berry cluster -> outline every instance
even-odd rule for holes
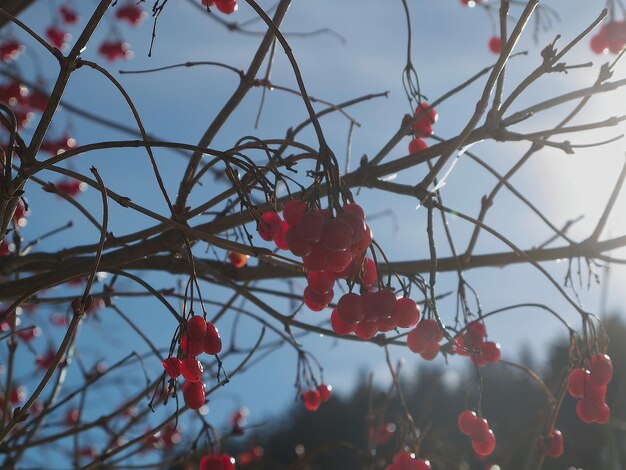
[[[386,288],[376,291],[370,290],[361,295],[354,293],[347,293],[342,296],[331,316],[331,326],[336,333],[346,335],[353,332],[361,339],[370,339],[379,332],[387,332],[397,328],[410,328],[418,322],[420,314],[419,308],[415,302],[407,297],[397,298],[393,290]]]
[[[34,106],[39,103],[33,102],[30,91],[26,86],[14,80],[8,82],[0,85],[0,102],[10,106],[15,115],[17,124],[18,131],[28,126],[34,117],[33,111],[40,111]]]
[[[56,139],[52,138],[48,138],[43,141],[40,147],[40,150],[53,156],[60,154],[72,148],[76,147],[77,143],[75,139],[66,134]]]
[[[607,422],[610,416],[610,410],[606,402],[606,396],[607,384],[612,380],[613,372],[612,363],[610,357],[605,354],[597,354],[591,358],[589,365],[589,369],[579,368],[570,372],[567,383],[568,392],[572,397],[580,398],[576,408],[577,413],[580,419],[586,423],[594,423],[603,424]]]
[[[486,329],[484,323],[479,321],[474,321],[468,324],[468,325],[465,333],[455,338],[456,342],[460,347],[454,345],[454,351],[461,356],[470,356],[473,363],[481,367],[489,363],[495,363],[499,361],[501,357],[501,352],[499,343],[489,341],[485,341],[486,333]],[[467,352],[464,348],[478,351],[478,353],[473,353]]]
[[[552,429],[549,435],[540,441],[540,447],[543,451],[548,457],[557,458],[561,456],[564,452],[564,440],[561,431],[556,429]]]
[[[490,428],[487,420],[478,416],[476,413],[470,410],[465,410],[458,416],[457,424],[460,431],[464,434],[469,436],[472,442],[472,448],[478,456],[485,457],[491,455],[495,449],[496,443],[495,435]]]
[[[415,137],[410,141],[408,149],[411,155],[427,148],[427,143],[422,139],[431,135],[432,135],[432,126],[438,120],[438,115],[435,109],[425,102],[421,102],[416,108],[414,115],[413,133]]]
[[[97,52],[110,62],[120,59],[127,59],[132,57],[132,52],[128,43],[120,40],[107,40],[100,45]]]
[[[332,386],[322,383],[316,389],[312,389],[307,391],[302,394],[302,398],[304,403],[305,408],[310,411],[316,411],[320,407],[321,403],[326,402],[330,399],[332,391]]]
[[[624,19],[620,21],[609,21],[603,25],[599,32],[591,38],[591,42],[590,45],[593,52],[597,54],[604,54],[608,53],[617,54],[623,49],[626,44],[626,20]]]
[[[440,348],[439,342],[443,339],[443,333],[436,321],[437,320],[424,318],[421,322],[417,324],[417,327],[410,332],[407,337],[407,347],[413,352],[421,355],[424,360],[433,360],[439,352]]]
[[[214,355],[219,353],[222,348],[221,338],[217,329],[212,323],[207,321],[201,316],[194,315],[186,322],[185,329],[180,338],[180,346],[182,351],[187,357],[182,360],[177,357],[169,357],[162,362],[165,371],[171,379],[175,379],[182,374],[186,381],[183,385],[182,390],[185,403],[192,409],[199,409],[205,402],[205,386],[202,381],[203,366],[195,357],[203,353]]]
[[[347,204],[343,206],[343,211],[334,218],[329,210],[319,209],[308,210],[306,202],[294,200],[286,203],[283,210],[284,222],[276,212],[265,212],[258,223],[257,230],[262,239],[269,241],[275,241],[277,248],[290,250],[292,254],[302,258],[302,263],[309,273],[307,277],[308,285],[304,292],[304,302],[312,311],[321,311],[332,301],[334,294],[332,287],[337,278],[358,277],[362,270],[361,280],[364,285],[370,285],[376,282],[376,274],[373,261],[363,261],[363,253],[370,245],[372,238],[371,231],[365,222],[365,216],[362,208],[356,204]]]
[[[9,39],[0,44],[0,57],[4,62],[8,63],[18,58],[25,50],[25,46],[16,40],[14,39]]]
[[[55,185],[58,190],[66,194],[71,197],[75,197],[76,196],[86,189],[86,185],[78,180],[71,178],[66,178],[56,183]]]
[[[401,451],[395,455],[391,464],[386,466],[384,470],[430,470],[431,466],[429,461],[424,459],[417,459],[414,453],[406,451]]]
[[[209,0],[207,5],[207,0],[202,0],[202,5],[206,6],[215,6],[221,12],[225,14],[231,14],[235,12],[238,8],[237,1],[235,0]]]
[[[141,9],[141,8],[135,1],[130,1],[125,5],[117,9],[115,16],[118,20],[128,22],[132,26],[136,27],[140,25],[143,20],[147,17],[147,13]]]
[[[199,470],[235,470],[235,459],[229,455],[224,453],[211,453],[203,456],[199,464]]]

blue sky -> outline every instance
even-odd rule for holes
[[[401,2],[378,2],[367,0],[293,2],[283,26],[284,31],[309,31],[329,27],[347,39],[345,45],[330,35],[289,39],[311,96],[335,102],[374,92],[390,91],[389,97],[361,104],[348,111],[363,125],[355,130],[352,143],[352,170],[363,153],[372,156],[396,130],[403,114],[409,111],[400,80],[405,58],[405,28]],[[550,149],[540,151],[511,181],[559,227],[582,214],[586,216],[571,229],[570,236],[582,241],[593,229],[623,162],[623,140],[607,146],[579,150],[574,156]],[[413,58],[424,94],[432,100],[496,60],[486,47],[494,26],[482,9],[464,9],[457,0],[433,1],[409,1],[413,16]],[[235,87],[237,76],[227,71],[206,66],[148,74],[117,76],[137,105],[148,132],[173,141],[195,143]],[[110,71],[150,68],[189,61],[214,60],[245,68],[255,50],[258,38],[230,33],[186,2],[169,2],[159,21],[153,57],[147,58],[151,21],[136,30],[123,26],[119,29],[134,51],[133,60],[106,65]],[[296,358],[292,350],[284,347],[247,374],[238,377],[212,399],[209,417],[219,422],[239,403],[251,408],[251,422],[279,412],[293,400]],[[376,238],[392,260],[428,258],[424,209],[417,209],[415,200],[392,198],[364,188],[356,197],[370,215],[391,209],[393,215],[375,218],[371,223]],[[468,271],[467,280],[480,294],[485,312],[524,301],[547,303],[577,326],[577,314],[532,266],[519,266]],[[71,166],[84,174],[95,164],[109,187],[162,214],[168,214],[143,150],[98,151],[75,159]],[[307,118],[300,99],[277,91],[268,93],[259,130],[254,128],[261,90],[251,92],[211,145],[216,149],[230,148],[240,136],[252,134],[262,138],[282,138],[286,128]],[[360,369],[372,369],[381,383],[388,380],[383,351],[375,346],[310,335],[301,341],[324,364],[326,380],[341,391],[349,391]],[[71,244],[94,243],[100,235],[73,208],[30,184],[26,193],[34,212],[24,233],[27,240],[72,219],[75,228],[44,242],[38,249],[49,252]],[[548,32],[541,32],[538,45],[528,33],[517,47],[530,53],[512,60],[507,67],[506,94],[540,61],[539,49],[562,33],[561,45],[587,26],[600,11],[603,2],[590,2],[552,1],[544,3],[559,11],[562,19]],[[514,311],[494,318],[488,324],[489,337],[502,343],[504,358],[514,359],[525,344],[541,356],[548,340],[566,338],[566,332],[556,321],[539,312]],[[87,365],[103,356],[110,363],[134,350],[145,353],[146,348],[112,313],[104,311],[99,324],[87,321],[78,347]],[[132,116],[117,91],[94,71],[83,68],[73,75],[66,94],[67,101],[132,127]],[[525,249],[539,244],[552,236],[548,227],[504,190],[485,221]],[[490,191],[496,180],[463,158],[449,176],[443,192],[446,205],[474,216],[479,212],[480,197]],[[155,300],[120,299],[118,305],[139,324],[158,347],[167,347],[176,324]],[[511,112],[565,91],[592,85],[597,68],[585,68],[543,78],[524,93]],[[440,106],[435,132],[442,137],[455,136],[469,119],[485,81],[481,80]],[[528,143],[479,142],[470,149],[503,173],[528,147]],[[624,90],[594,98],[574,124],[592,122],[624,113]],[[118,236],[153,224],[146,217],[112,203],[109,228]],[[174,197],[186,160],[173,152],[158,149],[156,156],[170,195]],[[335,115],[321,120],[328,140],[343,166],[349,124],[343,117]],[[69,121],[79,144],[127,137],[74,116]],[[615,266],[608,279],[608,311],[626,312],[626,269]],[[572,108],[568,105],[538,115],[519,128],[526,131],[552,128]],[[626,206],[623,192],[602,237],[618,236],[626,233]],[[271,81],[294,88],[295,80],[283,53],[277,49]],[[133,389],[132,384],[121,383],[94,393],[90,400],[116,403]],[[20,17],[39,32],[49,24],[49,10],[38,3]],[[602,62],[608,58],[593,55],[585,39],[568,57],[568,63]],[[574,144],[600,141],[623,132],[624,126],[569,137]],[[222,186],[208,178],[192,193],[191,206],[206,200]],[[472,226],[451,216],[450,225],[461,251],[466,245]],[[83,56],[104,63],[96,54],[99,43],[110,34],[110,25],[104,21]],[[596,285],[579,293],[587,310],[598,311],[602,289]],[[49,82],[56,72],[55,62],[29,41]],[[483,233],[475,252],[508,251],[502,243]],[[253,344],[260,328],[252,322],[242,322],[241,344]],[[223,302],[231,294],[218,286],[203,285],[203,297]],[[176,277],[143,273],[156,287],[176,286]],[[99,215],[100,196],[90,189],[79,200]],[[397,177],[399,182],[416,183],[425,171],[420,166]],[[455,289],[456,275],[444,274],[438,280],[439,292]],[[452,298],[440,302],[439,311],[451,322],[456,304]],[[51,134],[60,135],[69,123],[65,113],[58,113]],[[565,262],[543,264],[560,281],[566,273]],[[328,318],[329,312],[315,314],[304,310],[298,319],[317,322]],[[392,349],[395,360],[403,356],[410,365],[420,363],[406,349]],[[386,158],[393,159],[407,154],[408,138]],[[244,4],[232,19],[243,20],[255,16]],[[315,137],[310,129],[300,135],[300,140],[315,147]],[[230,337],[231,316],[218,325],[226,338]],[[24,55],[18,64],[25,71],[32,70],[33,59]],[[158,361],[146,362],[153,377],[159,372]],[[451,368],[465,367],[464,358],[452,358]],[[449,250],[441,237],[439,256],[446,256]],[[286,311],[289,305],[272,299],[273,305]],[[79,5],[84,18],[95,3],[90,1],[89,8]],[[58,175],[46,172],[42,177],[56,182]],[[617,67],[616,78],[624,77],[624,64]],[[34,348],[44,350],[45,340],[39,339]],[[118,286],[137,290],[128,280]],[[305,286],[302,279],[294,281],[297,289]],[[33,357],[22,351],[26,365]],[[248,28],[263,30],[259,21]],[[624,250],[612,254],[624,259]],[[203,254],[205,244],[195,250]],[[236,365],[229,359],[227,369]]]

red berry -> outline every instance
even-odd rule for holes
[[[364,286],[368,287],[374,285],[378,280],[378,275],[376,265],[374,261],[369,258],[365,258],[362,265],[361,275],[361,279]]]
[[[431,124],[431,125],[435,123],[438,119],[438,115],[435,109],[431,107],[429,103],[425,102],[421,102],[416,108],[414,115],[415,118],[419,120],[424,120]]]
[[[324,256],[325,264],[326,268],[334,272],[340,272],[344,270],[348,267],[353,260],[353,255],[350,251],[336,252],[330,251],[326,251]]]
[[[488,421],[484,418],[477,417],[474,421],[470,431],[469,435],[472,441],[479,442],[483,442],[489,439],[490,428],[489,427]]]
[[[233,252],[229,252],[228,255],[229,260],[232,266],[236,268],[240,268],[244,267],[247,263],[248,259],[248,255],[240,254],[242,253]]]
[[[379,332],[387,332],[392,330],[398,326],[392,317],[389,318],[381,318],[377,319],[376,324],[377,328]]]
[[[356,323],[348,323],[343,320],[339,314],[336,308],[332,312],[330,319],[331,326],[334,332],[340,335],[344,336],[349,334],[353,332],[356,327]]]
[[[430,462],[427,460],[421,459],[417,459],[413,467],[413,470],[429,470],[432,468]]]
[[[395,293],[390,289],[381,289],[373,294],[369,308],[376,313],[376,318],[387,318],[391,317],[394,311],[397,301]]]
[[[362,321],[357,324],[354,332],[356,336],[363,340],[367,340],[372,338],[378,333],[377,322],[372,322]]]
[[[612,362],[609,356],[605,354],[601,354],[592,356],[589,369],[591,381],[598,385],[606,385],[612,380],[613,374]]]
[[[597,34],[591,37],[590,47],[595,54],[606,54],[609,50],[609,46],[610,44],[606,36],[607,35],[603,33],[603,29]]]
[[[175,357],[170,357],[161,362],[163,367],[170,378],[177,378],[181,374],[181,370],[182,361]]]
[[[327,384],[320,384],[317,389],[320,395],[321,401],[324,402],[329,401],[331,397],[332,390],[332,386]]]
[[[184,401],[189,408],[194,409],[198,409],[204,405],[206,399],[205,392],[205,385],[201,382],[185,382],[182,388]]]
[[[355,203],[349,203],[345,205],[344,204],[343,209],[344,211],[353,212],[357,214],[363,220],[365,220],[365,215],[364,211],[361,206]]]
[[[598,385],[589,380],[585,383],[584,392],[584,398],[592,400],[598,403],[603,403],[605,402],[607,386],[605,385]]]
[[[486,440],[480,442],[473,440],[472,442],[472,446],[474,450],[478,456],[485,457],[493,453],[495,449],[496,444],[496,440],[493,431],[489,430]]]
[[[306,202],[299,200],[292,200],[285,203],[283,211],[283,215],[284,219],[290,226],[294,226],[298,221],[302,215],[306,210]]]
[[[459,429],[462,433],[466,435],[470,435],[475,426],[475,422],[479,419],[475,412],[468,410],[464,410],[459,416],[457,420],[457,424]]]
[[[203,456],[199,464],[199,470],[235,470],[235,459],[227,454],[214,453]]]
[[[257,231],[263,240],[268,241],[273,241],[275,237],[279,234],[282,224],[282,220],[278,214],[274,212],[265,212],[261,217],[257,225]]]
[[[74,24],[78,22],[79,18],[78,14],[71,8],[67,5],[63,5],[59,8],[59,12],[64,23],[69,24]]]
[[[568,393],[573,397],[584,397],[585,383],[590,380],[589,378],[590,372],[585,369],[580,368],[572,370],[568,376],[568,383],[567,381]]]
[[[186,330],[185,334],[187,335],[189,339],[195,340],[199,340],[203,339],[207,332],[207,324],[203,317],[197,315],[193,315],[187,322]]]
[[[364,317],[362,297],[358,294],[354,293],[345,293],[339,300],[337,304],[337,312],[340,318],[346,323],[352,324],[360,322]]]
[[[286,239],[287,231],[290,225],[283,221],[279,232],[274,239],[274,241],[277,247],[282,250],[288,250],[289,246]]]
[[[415,329],[410,332],[407,338],[407,344],[410,350],[416,353],[420,353],[426,349],[431,343],[437,343],[444,337],[437,323],[434,319],[422,319],[417,325]]]
[[[610,417],[610,409],[606,403],[602,403],[596,410],[594,421],[599,424],[603,424],[607,422]]]
[[[494,37],[491,37],[488,44],[489,46],[490,51],[495,54],[500,54],[501,48],[501,41],[500,37],[496,36],[492,36]]]
[[[223,13],[227,14],[231,14],[235,12],[238,8],[238,6],[236,0],[216,0],[215,4],[218,10]]]
[[[310,271],[307,275],[307,279],[308,285],[312,290],[318,293],[324,293],[329,291],[333,288],[335,281],[335,274],[330,271]]]
[[[331,301],[334,295],[334,291],[332,289],[329,291],[324,293],[320,293],[316,292],[307,286],[304,291],[303,299],[305,304],[310,310],[315,311],[320,311],[326,308]]]
[[[316,411],[319,407],[321,403],[321,398],[319,390],[308,390],[302,394],[305,407],[310,411]]]
[[[564,450],[564,442],[562,433],[559,430],[553,429],[550,434],[546,440],[546,446],[545,451],[546,455],[550,457],[557,458],[563,454]]]
[[[183,333],[180,340],[181,350],[187,355],[193,357],[197,356],[203,352],[203,339],[194,339],[188,338],[188,334]]]
[[[222,349],[222,343],[220,335],[218,330],[212,322],[206,322],[207,329],[206,334],[203,340],[202,344],[203,352],[212,355],[218,354]]]
[[[120,20],[127,21],[130,25],[134,26],[138,26],[143,20],[147,15],[139,6],[134,3],[130,3],[123,7],[119,8],[116,12],[116,18]]]
[[[499,361],[501,357],[501,351],[499,343],[489,341],[482,344],[480,349],[482,354],[483,359],[488,363],[495,363]]]
[[[65,31],[55,27],[51,26],[45,30],[45,35],[52,45],[58,49],[62,49],[66,46],[66,42],[71,36]]]
[[[318,210],[303,213],[295,226],[301,238],[310,243],[318,243],[321,239],[324,227],[326,221],[323,214]]]
[[[189,358],[183,359],[180,367],[180,371],[184,378],[191,382],[196,382],[200,381],[202,377],[203,369],[202,364],[198,360],[193,357],[187,357]]]
[[[354,248],[361,251],[366,250],[370,245],[372,241],[373,235],[371,230],[367,224],[366,225],[366,229],[365,231],[362,239],[354,245]]]
[[[587,398],[584,398],[579,401],[577,405],[576,410],[578,416],[583,422],[588,423],[593,422],[597,414],[599,409],[601,408],[601,404],[592,400]]]
[[[419,138],[414,138],[416,139],[411,140],[408,147],[409,154],[413,154],[421,151],[429,147],[428,146],[427,144],[423,139]]]
[[[413,300],[409,298],[404,297],[397,300],[392,314],[392,318],[397,326],[403,328],[408,328],[413,326],[418,322],[420,313],[419,308]]]
[[[311,247],[311,251],[308,255],[304,256],[302,261],[305,268],[309,271],[320,271],[325,270],[326,266],[326,256],[327,250],[320,244],[313,244]]]
[[[350,245],[357,243],[365,236],[366,227],[365,223],[361,217],[355,212],[347,211],[343,211],[337,218],[346,222],[350,225],[352,232],[352,236]],[[349,245],[346,249],[350,248]]]
[[[302,257],[306,256],[310,254],[312,250],[312,245],[308,242],[303,239],[299,234],[295,226],[290,226],[286,233],[285,240],[290,251],[296,256]]]
[[[440,346],[437,342],[433,342],[426,346],[426,347],[420,354],[422,358],[429,361],[435,359],[435,358],[438,354],[440,350]]]

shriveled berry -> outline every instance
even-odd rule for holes
[[[212,322],[206,322],[207,328],[206,334],[202,343],[203,351],[208,354],[213,355],[217,354],[221,351],[222,347],[222,343],[220,335],[218,330]]]
[[[169,357],[163,361],[162,360],[162,364],[167,374],[171,378],[177,378],[181,373],[181,369],[182,361],[175,357]]]
[[[184,378],[191,382],[197,382],[201,380],[203,371],[203,366],[198,360],[193,357],[187,357],[189,358],[183,359],[180,367],[180,371]]]

